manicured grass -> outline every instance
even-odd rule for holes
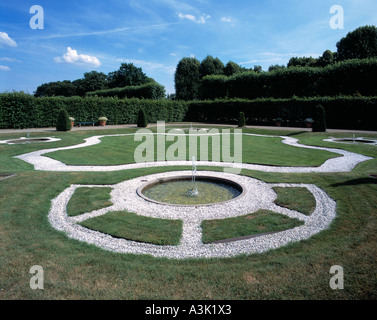
[[[94,135],[105,135],[123,133],[134,133],[136,129],[128,129],[122,129],[93,131],[87,130],[89,131],[61,132],[56,132],[58,131],[48,133],[44,132],[36,132],[30,133],[30,138],[41,137],[53,137],[61,139],[60,141],[44,143],[14,144],[15,145],[0,144],[0,172],[19,172],[33,170],[33,166],[21,160],[13,159],[13,161],[9,161],[12,157],[34,151],[38,150],[75,145],[84,142],[84,139]],[[14,139],[26,136],[27,132],[23,133],[5,134],[0,134],[0,140]]]
[[[294,147],[289,145],[283,144],[281,138],[260,137],[248,136],[243,136],[243,162],[248,163],[282,166],[320,166],[327,160],[331,158],[338,157],[339,155],[327,151]]]
[[[0,181],[0,296],[0,300],[102,299],[196,299],[279,300],[284,299],[375,300],[377,296],[377,270],[376,266],[377,246],[377,179],[370,176],[377,173],[377,159],[360,164],[351,173],[285,174],[260,172],[243,170],[242,174],[270,183],[295,183],[314,184],[325,191],[337,204],[337,216],[330,227],[309,239],[261,254],[247,255],[223,259],[193,259],[181,260],[153,258],[147,255],[122,254],[109,252],[88,244],[70,238],[52,228],[47,218],[52,200],[66,188],[73,184],[109,185],[148,174],[176,170],[187,170],[191,167],[164,167],[101,173],[89,172],[48,172],[34,171],[32,166],[11,157],[30,151],[80,143],[84,137],[105,133],[101,131],[72,132],[52,135],[62,137],[63,141],[57,143],[19,146],[0,145],[0,174],[16,173],[16,175]],[[344,290],[332,290],[328,284],[332,276],[329,272],[332,265],[344,266]],[[44,268],[44,290],[32,290],[29,285],[31,275],[29,271],[34,264]],[[354,146],[331,143],[322,143],[328,146],[357,152],[377,158],[377,148],[365,145]],[[301,133],[293,135],[303,143],[322,144],[321,137],[336,136],[332,134]],[[267,134],[278,134],[274,131],[252,130],[247,132]],[[126,130],[108,130],[105,134],[127,132]],[[221,168],[208,168],[201,168],[222,172]],[[296,154],[291,154],[291,161],[295,161]],[[5,138],[17,138],[9,135]],[[263,148],[269,148],[268,142]]]
[[[302,225],[303,222],[273,212],[268,210],[260,210],[254,213],[239,217],[214,220],[206,220],[202,222],[203,236],[203,242],[207,243],[221,240],[241,237],[285,230],[293,228]]]
[[[303,224],[303,222],[266,210],[259,210],[259,211],[245,216],[216,220],[206,220],[202,222],[203,234],[203,242],[212,242],[220,240],[228,239],[279,231],[290,229]],[[314,197],[306,188],[296,187],[273,187],[278,196],[275,202],[277,205],[309,215],[312,213],[316,205]]]
[[[110,212],[104,215],[86,220],[80,224],[85,227],[111,235],[115,237],[124,238],[124,239],[161,245],[178,245],[182,231],[182,220],[173,220],[159,219],[141,216],[132,213],[119,211],[117,212]]]
[[[242,162],[259,164],[285,166],[319,166],[328,159],[339,155],[327,151],[293,147],[281,143],[282,138],[274,137],[242,136]],[[138,141],[134,141],[134,137],[132,136],[108,137],[103,137],[100,144],[94,145],[83,149],[63,150],[45,154],[47,156],[60,161],[69,165],[119,165],[135,162],[134,155],[135,150],[142,142]],[[224,161],[222,154],[222,149],[218,149],[217,145],[213,143],[212,138],[208,138],[208,160],[213,161]],[[189,145],[190,141],[187,135],[179,139],[186,139],[185,144],[186,152],[181,156],[176,152],[174,155],[177,160],[191,160]],[[234,147],[234,135],[231,135],[230,144],[230,151],[231,155],[238,154],[241,150]],[[169,150],[171,146],[173,149],[178,140],[177,138],[173,141],[165,141],[165,150]],[[201,160],[200,151],[201,142],[205,145],[198,137],[197,141],[198,151],[196,157],[197,160]],[[224,137],[213,136],[214,139],[219,139],[220,146],[222,146]],[[154,147],[154,159],[157,159],[158,146]],[[213,144],[216,145],[215,149],[211,148]],[[157,140],[155,137],[155,144]]]
[[[278,198],[275,201],[276,204],[283,207],[300,212],[306,215],[310,215],[315,208],[316,204],[315,199],[311,193],[306,188],[294,187],[287,188],[283,187],[274,187],[275,192],[278,194]]]
[[[182,226],[181,221],[177,220],[170,220],[156,219],[140,216],[133,213],[121,212],[110,212],[105,215],[86,220],[80,225],[114,236],[131,240],[162,245],[177,245],[181,236]],[[210,242],[225,239],[285,230],[301,225],[300,221],[293,219],[265,210],[264,210],[242,217],[218,220],[208,220],[203,222],[203,242]],[[81,187],[76,189],[67,206],[67,211],[69,216],[74,216],[113,205],[109,200],[110,196],[111,188],[107,187],[88,188]],[[274,189],[278,195],[275,203],[284,207],[304,213],[309,215],[315,209],[315,199],[306,188],[291,188],[275,187]]]
[[[94,188],[84,187],[80,187],[76,189],[67,206],[67,210],[68,216],[74,216],[100,209],[109,206],[113,204],[110,200],[110,193],[113,188],[107,187],[100,187]]]

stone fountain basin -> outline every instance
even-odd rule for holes
[[[230,180],[218,177],[208,176],[199,176],[195,177],[195,182],[193,182],[192,176],[178,176],[176,177],[161,178],[144,184],[137,189],[137,194],[142,198],[148,201],[159,204],[179,206],[209,206],[215,204],[220,204],[228,202],[240,197],[244,194],[244,187],[240,184]],[[163,194],[163,198],[168,200],[160,200],[154,197],[149,196],[148,191],[157,186],[164,191],[164,190],[170,194]],[[190,196],[188,191],[197,186],[198,186],[199,195]],[[168,183],[174,183],[169,188]],[[173,195],[176,191],[178,196]],[[206,184],[208,184],[208,188],[206,188]],[[220,198],[224,195],[224,199]],[[183,184],[176,184],[180,182]]]
[[[0,141],[0,143],[11,144],[20,144],[35,143],[48,142],[52,142],[62,140],[57,138],[51,137],[36,137],[32,138],[26,137],[20,137],[22,138],[12,139]]]
[[[328,139],[324,139],[324,141],[326,141],[338,143],[346,143],[350,144],[354,143],[372,145],[377,145],[377,140],[375,139],[365,138],[361,137],[349,138],[334,138],[332,137]]]

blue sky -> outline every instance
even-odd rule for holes
[[[174,72],[180,58],[194,56],[201,62],[208,54],[218,58],[225,64],[231,60],[245,67],[261,65],[265,71],[272,64],[286,64],[292,56],[318,56],[328,49],[336,52],[336,43],[350,31],[365,25],[377,25],[377,0],[269,0],[265,1],[245,0],[224,1],[220,0],[117,0],[100,1],[90,0],[36,0],[32,2],[24,0],[0,0],[0,92],[13,90],[33,93],[40,84],[52,81],[73,80],[83,77],[83,73],[93,70],[106,73],[117,70],[123,61],[141,67],[146,74],[165,86],[167,93],[174,93]],[[335,15],[330,13],[330,7],[340,5],[344,11],[344,29],[334,29],[330,27],[330,19]],[[43,29],[32,29],[29,22],[36,13],[30,13],[30,9],[34,4],[43,7]]]

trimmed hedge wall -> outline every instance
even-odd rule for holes
[[[127,86],[122,88],[118,88],[102,90],[95,91],[86,93],[86,96],[91,97],[95,96],[102,97],[108,97],[129,98],[152,99],[161,99],[165,98],[165,87],[155,82],[151,82],[138,86]]]
[[[99,116],[106,116],[108,119],[107,124],[126,124],[137,123],[137,117],[139,109],[144,109],[148,119],[152,123],[158,120],[169,122],[178,122],[183,121],[188,109],[188,103],[181,101],[174,101],[166,99],[160,100],[107,98],[99,97],[50,97],[38,98],[22,93],[4,93],[0,94],[0,128],[24,128],[55,127],[58,113],[60,109],[64,109],[68,112],[69,116],[74,117],[76,122],[85,122],[92,121],[96,122]]]
[[[158,121],[173,122],[180,122],[184,121],[195,122],[220,123],[237,124],[240,112],[244,112],[247,125],[275,125],[274,119],[283,118],[283,125],[300,127],[305,126],[305,119],[309,117],[315,118],[314,109],[317,105],[322,105],[325,109],[327,128],[371,130],[377,130],[376,122],[373,116],[377,107],[377,97],[354,97],[348,96],[301,98],[280,99],[264,98],[249,100],[241,99],[185,102],[166,99],[157,100],[108,98],[98,97],[51,97],[37,98],[28,94],[14,92],[0,94],[0,129],[11,128],[22,128],[55,127],[57,115],[60,109],[65,109],[71,117],[75,117],[75,122],[97,121],[99,116],[105,116],[109,119],[107,124],[136,124],[139,110],[143,108],[150,124]]]
[[[283,119],[282,126],[304,127],[306,118],[315,118],[315,107],[319,105],[323,106],[325,111],[327,127],[335,129],[344,129],[377,130],[377,125],[375,120],[372,115],[377,108],[377,97],[357,97],[341,96],[339,97],[322,97],[304,98],[280,99],[262,98],[253,100],[237,99],[232,100],[196,101],[190,103],[188,112],[186,117],[186,121],[198,122],[219,123],[237,124],[239,113],[244,112],[247,125],[275,125],[275,119],[279,118]]]
[[[200,85],[200,99],[204,100],[209,99],[236,98],[249,99],[253,99],[265,97],[274,98],[290,98],[294,96],[304,97],[325,96],[351,95],[368,96],[377,96],[377,87],[375,83],[377,78],[377,59],[356,59],[337,63],[323,68],[299,67],[293,67],[262,73],[250,72],[240,73],[230,77],[222,76],[208,76],[203,78]]]

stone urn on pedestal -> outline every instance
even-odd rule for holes
[[[105,126],[106,125],[106,121],[109,120],[105,117],[99,117],[98,119],[100,126]]]
[[[73,128],[74,127],[74,123],[75,119],[76,118],[70,117],[69,118],[71,122],[71,128]]]

